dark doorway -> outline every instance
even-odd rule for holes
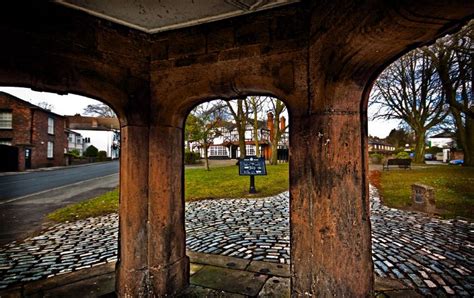
[[[231,145],[231,158],[233,159],[237,159],[237,146]]]
[[[4,145],[0,145],[0,172],[15,171],[19,170],[18,169],[18,148],[13,146]]]
[[[29,148],[25,149],[25,168],[27,169],[31,169],[31,149],[27,149]]]
[[[278,149],[277,154],[278,157],[277,158],[279,162],[288,162],[289,158],[289,151],[286,147],[285,149]]]

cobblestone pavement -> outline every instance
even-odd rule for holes
[[[379,276],[397,278],[407,285],[416,288],[424,295],[443,296],[452,295],[464,297],[474,297],[474,223],[470,223],[460,220],[442,220],[427,216],[420,213],[404,211],[387,207],[380,204],[376,188],[371,187],[371,211],[373,260],[375,273]]]
[[[375,189],[371,187],[371,195],[374,269],[378,276],[397,278],[404,283],[415,288],[425,295],[445,296],[449,295],[474,297],[474,224],[458,220],[447,221],[428,217],[421,214],[393,209],[381,205]],[[195,251],[288,264],[290,260],[289,248],[288,192],[273,197],[261,199],[236,199],[197,201],[186,205],[187,248]],[[29,238],[20,243],[12,243],[0,249],[0,290],[16,283],[36,280],[114,261],[117,259],[118,218],[116,214],[53,226],[37,237]]]
[[[194,251],[205,253],[217,254],[255,260],[284,263],[290,264],[290,256],[289,216],[288,191],[277,196],[260,199],[229,199],[197,201],[186,205],[186,216],[187,248]]]

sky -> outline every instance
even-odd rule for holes
[[[54,93],[44,92],[40,92],[34,91],[29,88],[9,87],[0,87],[0,91],[5,92],[24,100],[32,103],[33,104],[37,104],[40,102],[47,102],[52,105],[52,112],[61,115],[73,115],[78,113],[81,114],[86,106],[90,104],[96,104],[101,102],[90,98],[78,95],[73,94],[61,95]]]
[[[9,87],[0,87],[0,91],[2,91],[13,95],[19,98],[30,102],[37,105],[40,102],[47,102],[52,105],[52,112],[62,115],[73,115],[78,113],[81,114],[87,105],[101,103],[101,102],[90,98],[73,94],[59,95],[54,93],[33,91],[29,88]],[[392,120],[388,121],[384,120],[379,120],[377,121],[369,121],[368,130],[369,135],[385,138],[390,132],[390,131],[398,126],[399,122],[398,120]],[[371,114],[371,110],[369,106],[369,115]]]

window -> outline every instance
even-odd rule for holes
[[[255,146],[253,145],[246,145],[246,155],[249,156],[255,156],[256,152],[255,151]]]
[[[54,134],[54,119],[49,117],[48,118],[48,134]]]
[[[52,142],[48,142],[47,145],[47,158],[53,158],[54,147],[54,143]]]
[[[209,149],[209,156],[227,156],[227,152],[226,147],[222,146],[210,146]]]
[[[0,129],[12,129],[12,112],[10,111],[0,111]]]
[[[11,146],[12,144],[11,139],[0,139],[0,145],[6,145]]]

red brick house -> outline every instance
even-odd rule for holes
[[[0,171],[22,171],[26,169],[55,166],[60,166],[65,164],[64,151],[67,145],[67,141],[65,133],[65,121],[64,117],[41,108],[7,93],[0,92]]]

